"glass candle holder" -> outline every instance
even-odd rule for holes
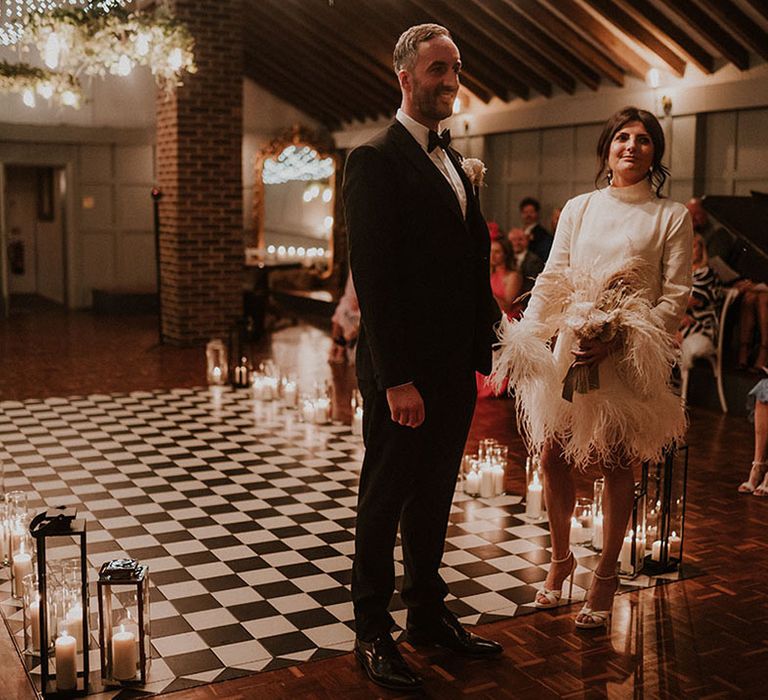
[[[208,385],[223,385],[227,383],[228,377],[228,368],[227,349],[223,341],[219,338],[215,338],[208,342],[206,346],[206,374]]]
[[[503,495],[505,490],[505,483],[508,460],[508,446],[497,443],[490,448],[491,462],[493,471],[494,483],[494,496]]]
[[[529,520],[540,520],[543,516],[543,506],[544,502],[543,493],[543,478],[539,462],[537,457],[531,455],[526,462],[526,501],[525,518]]]
[[[30,655],[39,654],[40,650],[41,629],[40,622],[40,600],[38,579],[36,574],[32,573],[25,576],[23,580],[23,614],[24,648],[23,652]]]
[[[480,486],[477,454],[465,455],[462,459],[462,468],[461,468],[463,483],[463,489],[466,494],[471,496],[475,496],[479,494]]]
[[[298,396],[298,385],[294,376],[281,377],[281,399],[284,406],[291,409],[296,408]]]
[[[23,581],[26,576],[34,573],[35,557],[33,542],[31,537],[28,532],[23,531],[12,536],[12,546],[10,554],[11,590],[14,598],[21,600],[24,594],[23,585]]]
[[[594,517],[593,514],[593,499],[589,498],[577,498],[574,508],[573,515],[571,521],[570,542],[580,544],[592,541]]]

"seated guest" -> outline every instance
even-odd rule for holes
[[[694,232],[699,234],[703,237],[709,258],[718,258],[729,265],[733,264],[733,256],[736,251],[736,238],[723,227],[715,227],[710,220],[708,215],[703,206],[700,198],[694,197],[687,202],[686,206],[691,216]]]
[[[743,280],[740,289],[742,300],[739,326],[740,330],[738,362],[740,368],[759,372],[768,365],[768,286],[764,283],[756,284],[748,280]],[[758,331],[758,347],[751,368],[749,364],[749,359],[752,353],[754,332],[756,327]]]
[[[360,309],[350,271],[348,275],[344,293],[339,301],[332,318],[332,338],[333,342],[328,361],[334,363],[354,362],[354,350],[359,333],[360,323]]]
[[[522,284],[521,295],[526,295],[519,302],[519,312],[523,311],[527,305],[527,295],[532,289],[536,278],[544,268],[544,261],[529,248],[530,238],[523,229],[514,228],[508,232],[508,240],[513,250],[515,269],[522,275]]]
[[[502,311],[511,317],[515,317],[517,310],[515,302],[522,290],[523,284],[523,278],[521,274],[516,268],[511,247],[508,241],[503,238],[491,241],[490,255],[491,275],[491,287],[494,297]]]
[[[502,236],[498,222],[492,221],[488,221],[487,223],[490,239],[492,241],[499,239]]]
[[[740,485],[738,490],[742,493],[750,493],[756,496],[763,497],[768,496],[768,378],[762,380],[749,392],[747,406],[751,412],[750,417],[754,422],[754,457],[749,475],[748,480]]]
[[[530,248],[543,262],[547,261],[553,242],[553,235],[548,231],[539,223],[540,211],[540,203],[535,199],[531,197],[525,197],[520,201],[519,208],[523,228],[530,238]]]
[[[699,198],[692,198],[686,205],[691,215],[695,233],[701,234],[704,239],[711,267],[720,275],[725,285],[739,290],[741,303],[740,311],[738,364],[740,368],[759,372],[768,362],[768,286],[743,277],[738,271],[731,268],[738,251],[737,239],[723,227],[714,228]],[[756,353],[754,339],[756,327],[758,332]],[[750,359],[754,354],[754,360],[750,366]]]
[[[715,353],[718,329],[718,313],[722,298],[722,287],[717,274],[709,267],[704,238],[699,234],[693,234],[693,259],[692,290],[690,295],[686,312],[678,332],[678,339],[681,349],[681,369],[690,369],[697,357],[706,357]]]

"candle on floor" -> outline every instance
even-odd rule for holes
[[[493,488],[495,497],[504,493],[504,470],[501,465],[497,464],[492,468],[493,482]]]
[[[484,462],[481,466],[480,475],[480,496],[483,498],[489,498],[494,496],[494,481],[492,469],[488,462]]]
[[[322,425],[328,423],[330,419],[330,399],[323,397],[317,399],[315,402],[315,422]]]
[[[354,414],[352,418],[352,434],[358,436],[362,435],[363,429],[363,409],[360,405],[355,410]]]
[[[313,401],[309,400],[305,400],[303,403],[302,416],[305,423],[313,423],[315,418],[315,406]]]
[[[479,491],[480,485],[480,477],[478,471],[473,469],[467,473],[465,483],[465,492],[470,495],[477,495]]]
[[[118,680],[130,680],[134,678],[136,674],[137,664],[137,652],[136,637],[131,631],[125,630],[124,625],[120,625],[120,632],[115,633],[112,639],[113,673],[114,678]]]
[[[32,651],[40,651],[40,629],[39,606],[39,598],[30,603],[29,608],[29,613],[31,629]]]
[[[75,690],[77,686],[76,651],[76,639],[65,632],[56,639],[55,646],[56,684],[58,691],[68,691]]]
[[[594,525],[592,540],[592,545],[594,549],[601,551],[603,547],[603,513],[597,513],[594,517],[593,521]]]
[[[14,555],[12,560],[14,583],[14,596],[20,599],[23,595],[23,577],[33,573],[33,567],[31,555],[23,550],[23,544],[21,551]]]
[[[570,543],[580,543],[585,541],[586,535],[585,529],[576,517],[572,516],[571,521],[569,540]]]
[[[293,407],[296,405],[297,393],[297,383],[289,380],[284,382],[283,387],[283,399],[286,406]]]
[[[528,487],[526,497],[526,516],[532,519],[539,519],[542,514],[542,500],[543,486],[539,479],[538,473],[534,471],[531,483]]]
[[[674,530],[670,535],[669,542],[669,556],[672,558],[680,559],[681,555],[681,539]]]
[[[84,650],[83,645],[82,627],[83,621],[83,612],[81,604],[77,603],[67,612],[66,619],[66,627],[69,634],[75,638],[76,642],[76,651],[81,652]]]
[[[630,572],[633,570],[632,547],[632,541],[634,537],[634,533],[631,529],[623,541],[619,559],[620,569],[623,572]]]

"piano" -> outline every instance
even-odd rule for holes
[[[732,237],[732,245],[726,263],[743,277],[751,279],[755,282],[768,283],[768,193],[752,191],[750,196],[732,196],[710,195],[702,197],[702,204],[705,210],[713,221],[713,225],[720,224]]]

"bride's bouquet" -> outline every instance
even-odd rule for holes
[[[629,264],[603,281],[602,288],[593,284],[573,285],[570,297],[563,320],[564,327],[571,330],[581,346],[581,341],[598,340],[603,343],[614,343],[627,321],[625,310],[629,301],[633,299],[639,290],[633,289],[631,285],[637,282],[638,270]],[[586,365],[574,361],[570,366],[563,380],[562,398],[570,402],[574,393],[585,394],[600,387],[598,364]],[[589,298],[596,293],[596,298]]]

